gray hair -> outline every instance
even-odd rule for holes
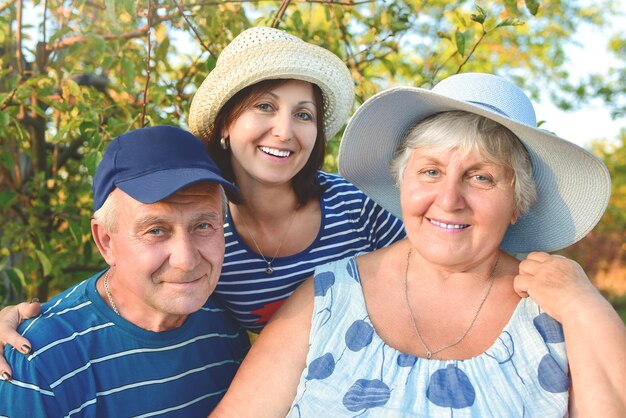
[[[102,206],[93,213],[93,218],[104,226],[106,232],[111,233],[116,232],[117,225],[116,220],[117,200],[113,197],[113,191],[107,197]],[[219,188],[221,196],[223,220],[225,218],[227,209],[228,201],[224,188],[219,183],[215,183]]]
[[[401,185],[404,173],[414,149],[424,147],[432,147],[448,149],[457,149],[467,155],[473,152],[477,152],[484,158],[493,163],[507,168],[512,173],[512,183],[514,190],[516,215],[520,215],[528,211],[537,198],[536,186],[532,174],[532,164],[527,150],[515,134],[502,125],[490,119],[471,113],[463,111],[448,111],[431,116],[419,122],[410,129],[398,148],[391,164],[391,171],[397,185]]]

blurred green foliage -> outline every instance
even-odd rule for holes
[[[273,25],[333,51],[347,63],[357,84],[357,105],[385,87],[396,84],[430,87],[439,80],[457,72],[482,71],[508,75],[535,97],[542,91],[575,91],[568,83],[568,65],[564,49],[580,24],[602,26],[613,11],[614,1],[527,1],[399,0],[373,1],[223,1],[203,2],[175,0],[163,2],[120,0],[89,1],[2,1],[0,11],[0,305],[37,297],[43,300],[105,266],[91,240],[90,227],[91,208],[90,183],[108,141],[126,131],[146,125],[167,124],[184,126],[191,96],[215,64],[216,58],[227,43],[244,29],[256,25]],[[340,135],[330,139],[326,168],[334,172]],[[602,93],[602,79],[596,79],[596,89],[578,91],[582,99]],[[617,202],[615,220],[623,214],[622,202]],[[626,174],[619,172],[622,188]]]

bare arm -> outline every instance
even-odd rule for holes
[[[587,416],[622,417],[626,416],[626,327],[619,316],[605,298],[593,286],[580,266],[573,261],[559,256],[552,256],[545,253],[531,253],[520,265],[520,273],[515,280],[515,288],[521,296],[529,295],[550,315],[563,325],[572,382],[570,412],[571,416]]]
[[[224,398],[211,415],[211,417],[251,417],[285,417],[296,395],[297,386],[302,372],[306,366],[306,360],[313,307],[314,296],[313,281],[309,279],[284,303],[261,333],[243,362]]]
[[[31,349],[30,341],[20,335],[17,331],[18,326],[25,320],[38,314],[42,306],[37,302],[30,303],[24,302],[17,305],[7,306],[0,311],[0,374],[4,380],[10,380],[12,376],[12,369],[6,361],[3,353],[6,345],[11,345],[24,354],[30,353]]]

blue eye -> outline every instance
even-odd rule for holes
[[[425,174],[430,177],[435,177],[439,175],[441,173],[437,170],[434,169],[430,169],[425,171]]]
[[[221,229],[221,225],[216,225],[211,223],[205,222],[201,222],[203,223],[199,223],[196,227],[196,229],[202,232],[207,232],[209,233],[217,231]]]
[[[259,103],[256,107],[261,110],[264,111],[268,111],[272,109],[271,105],[268,103]]]
[[[152,228],[154,229],[150,229],[148,232],[149,235],[152,235],[156,236],[161,235],[163,234],[163,230],[159,228]]]
[[[313,119],[312,115],[307,112],[299,112],[294,115],[297,117],[297,118],[308,121]]]
[[[492,180],[488,177],[481,175],[475,175],[474,178],[477,181],[481,183],[490,183],[491,181]]]

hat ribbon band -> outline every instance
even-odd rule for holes
[[[466,102],[480,106],[496,112],[506,117],[507,118],[512,119],[510,116],[500,109],[492,105],[486,103],[475,101],[466,101]]]

